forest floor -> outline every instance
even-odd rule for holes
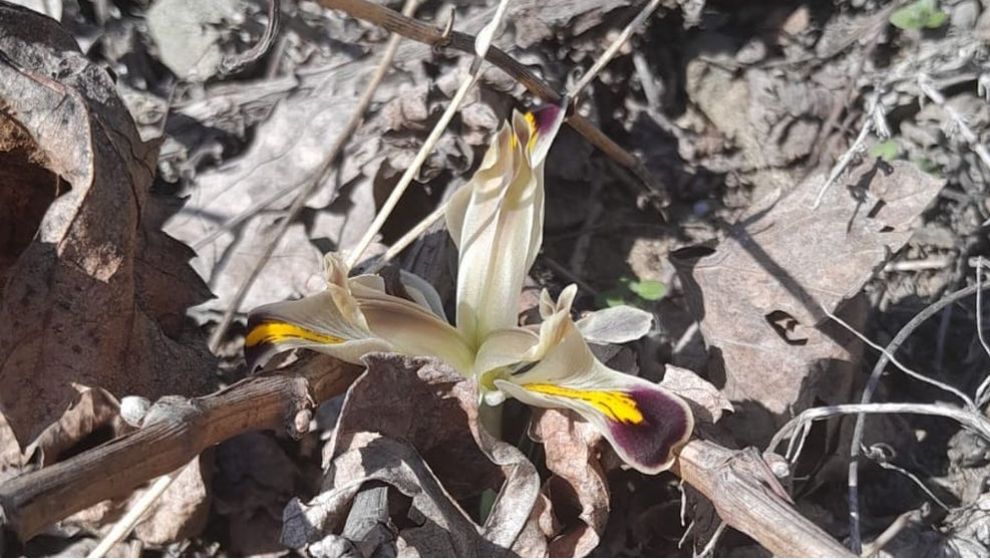
[[[886,556],[990,556],[990,445],[984,412],[990,399],[990,346],[982,335],[981,296],[990,250],[990,3],[985,0],[848,0],[752,3],[696,0],[511,0],[494,43],[553,92],[569,92],[647,5],[646,19],[574,99],[571,111],[592,129],[564,125],[546,159],[544,244],[527,279],[520,314],[533,324],[542,288],[555,295],[577,283],[576,316],[624,304],[652,313],[654,327],[635,343],[594,349],[611,367],[658,382],[676,368],[693,371],[721,396],[696,434],[732,449],[754,447],[790,464],[781,482],[798,512],[848,548]],[[41,0],[19,2],[59,19],[61,27],[0,1],[0,150],[0,508],[15,508],[2,486],[19,474],[38,473],[135,429],[124,397],[200,396],[249,378],[242,349],[248,311],[321,290],[323,254],[354,248],[410,165],[471,67],[473,53],[404,38],[365,111],[359,99],[386,50],[389,32],[349,0]],[[425,471],[370,475],[355,497],[341,498],[326,467],[344,477],[341,433],[356,434],[358,392],[382,423],[410,421],[431,397],[397,381],[395,388],[358,386],[319,405],[305,434],[293,438],[277,429],[243,432],[201,453],[108,554],[150,556],[491,554],[490,541],[462,542],[457,523],[476,529],[506,466],[478,463],[476,444],[467,430],[408,442]],[[766,556],[744,527],[722,531],[712,506],[669,472],[651,476],[622,468],[606,445],[567,421],[509,403],[504,435],[536,468],[542,510],[510,549],[516,553],[615,556]],[[497,129],[513,114],[545,103],[521,77],[487,63],[367,254],[384,252],[470,179]],[[87,555],[144,491],[127,489],[23,539],[7,532],[7,555]],[[451,311],[457,253],[440,222],[396,258],[396,265],[425,277]],[[474,36],[494,17],[496,0],[419,3],[411,17],[429,26]],[[891,406],[860,418],[854,406],[799,430],[800,447],[768,446],[788,420],[811,408],[871,402]],[[384,499],[370,530],[355,531],[357,504]],[[303,537],[291,525],[300,513],[315,523]],[[547,450],[526,434],[537,425]],[[365,116],[354,131],[347,123],[358,110]],[[859,477],[850,496],[850,461]]]

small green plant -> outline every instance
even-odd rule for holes
[[[888,139],[884,141],[873,145],[869,152],[871,157],[875,158],[879,158],[887,162],[892,161],[897,158],[900,153],[900,148],[897,142],[893,139]]]
[[[922,156],[912,160],[918,168],[927,173],[936,177],[942,178],[941,168],[937,163],[929,158]]]
[[[904,30],[934,29],[943,26],[947,20],[948,15],[938,7],[937,0],[917,0],[912,3],[893,12],[889,20],[892,25]]]
[[[615,287],[599,294],[597,303],[599,307],[615,307],[621,305],[632,305],[636,307],[642,307],[651,302],[659,301],[666,295],[667,286],[661,282],[654,280],[640,280],[622,276]]]

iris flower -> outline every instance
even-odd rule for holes
[[[693,415],[683,400],[652,382],[608,368],[594,356],[582,328],[588,321],[575,322],[570,315],[577,286],[568,286],[555,301],[544,289],[540,303],[541,324],[527,328],[518,326],[518,308],[524,280],[541,246],[544,211],[543,162],[565,115],[560,107],[550,106],[524,115],[514,112],[511,123],[502,124],[474,177],[454,194],[446,210],[446,224],[459,253],[455,325],[449,323],[436,290],[419,277],[402,271],[399,278],[406,297],[387,294],[383,279],[375,275],[351,276],[337,254],[326,255],[327,289],[301,299],[264,305],[250,313],[244,351],[252,371],[278,353],[295,348],[308,348],[356,364],[368,352],[381,351],[436,357],[478,383],[481,401],[492,407],[510,396],[532,406],[571,409],[600,430],[622,459],[641,472],[652,474],[668,469],[678,448],[688,440],[693,428]],[[646,313],[629,307],[623,313]],[[642,330],[624,338],[639,338]],[[608,339],[617,342],[621,332]]]

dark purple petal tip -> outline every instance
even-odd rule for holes
[[[631,389],[627,394],[635,401],[638,409],[643,417],[641,421],[635,423],[610,421],[607,423],[614,445],[621,450],[620,454],[632,465],[643,472],[652,474],[668,469],[673,460],[673,454],[679,446],[687,440],[693,429],[693,417],[689,409],[681,399],[660,389],[642,389]]]

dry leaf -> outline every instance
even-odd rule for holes
[[[173,483],[151,506],[134,529],[134,537],[142,542],[145,546],[160,547],[200,534],[205,527],[210,509],[209,488],[208,483],[212,474],[212,459],[201,456],[195,458],[182,469]],[[94,534],[105,535],[118,520],[135,505],[147,489],[147,485],[137,489],[124,500],[106,500],[72,515],[61,522],[60,526],[78,528]]]
[[[221,43],[223,36],[220,27],[224,22],[232,23],[246,11],[250,4],[242,0],[224,0],[205,2],[194,0],[156,0],[146,14],[149,32],[158,46],[158,55],[162,62],[178,76],[192,80],[203,81],[218,73],[224,54]]]
[[[166,393],[203,393],[212,383],[213,362],[197,332],[190,333],[182,317],[187,307],[205,298],[205,289],[185,263],[191,253],[159,230],[162,202],[149,194],[156,157],[155,147],[142,142],[109,74],[80,54],[74,40],[51,19],[7,4],[0,6],[0,53],[0,189],[0,222],[14,225],[4,232],[0,262],[0,386],[0,407],[22,446],[36,438],[44,428],[60,417],[78,393],[73,385],[104,388],[115,395],[137,394],[154,399]]]
[[[543,409],[535,411],[531,427],[531,439],[543,443],[546,455],[546,465],[553,474],[545,484],[545,491],[563,528],[549,544],[549,555],[555,557],[583,557],[589,554],[599,543],[607,521],[610,503],[607,479],[600,459],[603,437],[593,426],[571,411],[554,409]],[[573,518],[559,519],[563,512],[574,512]]]
[[[231,304],[234,296],[255,266],[260,254],[270,241],[283,216],[281,212],[289,207],[298,191],[286,195],[213,240],[200,246],[203,240],[271,195],[274,190],[312,183],[356,104],[356,97],[333,88],[326,88],[309,94],[301,93],[288,97],[276,106],[268,120],[257,127],[254,141],[244,154],[227,164],[200,174],[184,193],[189,197],[182,209],[165,224],[165,232],[199,249],[192,264],[218,297],[195,309],[198,319],[205,313],[223,313]],[[315,209],[312,221],[292,224],[238,309],[243,312],[266,303],[288,299],[320,289],[322,252],[310,239],[323,239],[330,245],[323,250],[349,246],[359,238],[373,219],[375,211],[371,180],[379,160],[377,139],[351,140],[341,165],[316,190],[307,205]]]
[[[830,402],[849,400],[853,376],[847,371],[858,347],[853,336],[826,320],[822,308],[834,311],[846,300],[852,300],[872,274],[907,242],[912,233],[911,223],[936,196],[943,183],[906,162],[866,165],[841,177],[830,189],[817,209],[811,208],[823,182],[823,176],[814,176],[786,194],[771,197],[753,206],[715,251],[684,249],[673,255],[712,357],[711,379],[724,378],[723,393],[736,407],[736,413],[727,419],[736,428],[732,431],[752,444],[762,445],[783,420],[811,405],[815,398]],[[850,305],[844,310],[851,313],[857,307]]]
[[[516,5],[513,22],[515,28],[514,43],[521,48],[528,48],[542,41],[553,38],[557,33],[572,37],[577,36],[601,23],[608,13],[616,9],[631,5],[633,2],[626,0],[609,0],[604,2],[591,0],[547,0],[541,1],[527,0]]]
[[[25,451],[25,457],[35,457],[40,466],[48,466],[60,460],[62,454],[68,452],[76,445],[102,428],[106,428],[106,433],[102,439],[109,440],[134,430],[119,417],[120,407],[118,401],[103,389],[82,389],[63,415],[54,423],[46,428],[38,438],[29,445]]]
[[[318,530],[313,532],[298,524],[299,514],[287,509],[284,543],[294,547],[320,542],[321,550],[338,549],[342,541],[329,537],[348,514],[348,504],[363,484],[371,480],[383,481],[413,499],[411,506],[436,524],[398,531],[396,543],[400,554],[416,552],[421,555],[461,555],[479,552],[502,555],[511,548],[528,523],[539,494],[539,478],[533,465],[515,448],[490,436],[478,425],[477,386],[437,360],[376,353],[365,357],[368,371],[353,384],[347,394],[333,437],[324,454],[329,473],[324,487],[331,489],[306,506],[295,505]],[[476,527],[454,501],[498,488],[502,486],[483,527]],[[526,546],[538,548],[529,532]],[[459,527],[471,535],[456,534]]]
[[[481,447],[485,442],[476,441],[477,389],[473,383],[437,360],[407,358],[398,355],[374,354],[365,357],[368,371],[352,385],[347,394],[333,438],[325,450],[324,467],[349,448],[352,435],[364,432],[374,432],[393,439],[409,442],[431,467],[448,492],[459,499],[476,495],[485,489],[497,489],[504,474],[486,453],[492,450]],[[498,441],[498,447],[507,445]]]
[[[292,548],[307,548],[317,556],[321,551],[340,550],[335,528],[343,526],[349,509],[348,505],[363,484],[372,481],[383,481],[413,499],[409,517],[422,516],[424,523],[399,533],[399,556],[442,556],[449,557],[504,556],[506,551],[484,539],[481,534],[481,528],[474,524],[446,491],[420,456],[407,444],[369,433],[363,433],[352,438],[353,448],[336,457],[328,474],[325,486],[329,489],[304,505],[294,499],[285,509],[282,542]]]
[[[723,411],[732,412],[734,409],[730,401],[711,383],[690,370],[667,364],[665,368],[664,376],[659,385],[664,388],[682,397],[690,403],[697,418],[700,407],[707,415],[706,421],[714,423],[721,419]]]

